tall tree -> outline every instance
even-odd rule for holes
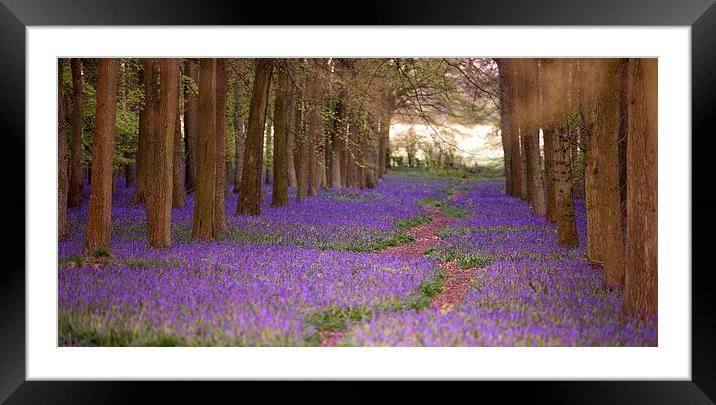
[[[70,165],[68,205],[68,207],[80,207],[82,200],[83,183],[82,160],[82,143],[83,121],[83,89],[82,66],[81,58],[74,58],[70,60],[73,87],[71,127],[72,131],[71,136]]]
[[[511,178],[511,195],[519,198],[522,194],[522,158],[520,145],[519,128],[517,117],[518,110],[517,103],[518,90],[516,84],[517,80],[516,63],[516,59],[501,59],[500,75],[506,74],[507,91],[508,113],[507,117],[509,124],[507,125],[509,141],[511,148],[510,158]]]
[[[223,234],[227,231],[225,208],[225,198],[227,189],[226,178],[226,152],[227,146],[226,123],[226,118],[227,108],[226,99],[228,75],[226,59],[221,58],[216,60],[216,166],[216,178],[214,216],[214,234],[219,235]]]
[[[306,127],[306,135],[308,142],[308,149],[309,153],[308,162],[308,169],[309,173],[308,180],[309,185],[308,196],[316,196],[321,184],[321,172],[323,169],[323,163],[325,160],[320,158],[323,147],[322,143],[323,139],[323,124],[320,112],[322,107],[322,96],[321,85],[313,71],[307,82],[307,98],[306,102],[308,119]]]
[[[196,164],[196,189],[194,217],[192,236],[194,240],[209,240],[215,236],[214,215],[216,183],[216,58],[204,58],[200,60],[198,110],[198,122]]]
[[[498,58],[497,63],[499,72],[500,98],[500,129],[504,160],[505,192],[508,195],[512,195],[512,175],[511,158],[512,149],[511,142],[509,100],[510,91],[509,88],[510,83],[509,74],[504,60]],[[408,164],[412,167],[411,154],[408,152]]]
[[[343,187],[341,164],[344,154],[344,136],[342,133],[344,127],[343,122],[343,104],[340,96],[335,106],[333,124],[331,128],[331,149],[332,153],[330,157],[331,168],[330,187]]]
[[[144,91],[144,100],[139,113],[139,126],[137,160],[137,182],[133,198],[136,203],[145,203],[148,185],[148,178],[152,160],[152,146],[155,140],[156,120],[155,116],[156,112],[156,104],[158,97],[156,84],[157,66],[156,60],[151,58],[146,58],[142,60],[142,69],[140,72],[140,78]]]
[[[99,60],[97,77],[95,134],[93,142],[92,159],[92,182],[89,205],[88,218],[83,246],[85,254],[97,253],[99,249],[109,253],[110,235],[111,231],[112,181],[115,124],[116,120],[116,102],[118,74],[116,59],[104,58]]]
[[[578,246],[579,242],[576,229],[572,191],[572,176],[568,156],[569,150],[568,127],[568,118],[569,106],[567,100],[567,86],[571,85],[566,61],[558,59],[544,59],[544,80],[552,85],[545,86],[544,100],[545,104],[545,121],[546,131],[552,131],[553,172],[552,172],[555,190],[558,239],[558,243],[570,246]]]
[[[307,199],[308,168],[309,150],[309,144],[306,131],[305,132],[306,118],[305,84],[305,80],[301,80],[297,89],[296,118],[296,147],[294,155],[295,156],[297,183],[297,200],[301,201]]]
[[[157,248],[166,248],[171,246],[171,213],[173,189],[174,168],[173,161],[176,118],[178,113],[179,79],[180,72],[178,59],[165,58],[159,60],[160,80],[159,108],[155,116],[156,124],[156,131],[151,153],[151,162],[147,178],[148,197],[146,202],[147,212],[149,242],[150,246]]]
[[[288,178],[286,138],[288,121],[286,108],[289,89],[289,76],[287,70],[287,60],[283,63],[277,64],[276,71],[275,90],[274,119],[273,165],[273,172],[274,178],[272,190],[272,206],[275,207],[288,205],[289,201],[288,194]]]
[[[243,107],[244,97],[243,80],[242,76],[243,60],[237,59],[235,63],[236,75],[233,90],[234,110],[233,112],[234,116],[235,146],[235,159],[234,178],[233,193],[238,193],[240,187],[243,168],[243,161],[245,140]]]
[[[629,132],[627,150],[627,209],[626,270],[624,292],[624,308],[626,312],[643,316],[656,315],[658,307],[657,268],[657,203],[658,199],[657,180],[658,88],[658,67],[656,59],[629,59],[629,110],[628,114]]]
[[[181,106],[181,93],[178,93],[178,100],[177,104],[179,104],[178,111],[176,115],[174,135],[173,179],[172,186],[173,190],[172,195],[172,207],[182,208],[185,204],[185,185],[184,181],[185,171],[184,154],[182,148],[182,133],[180,116],[183,109]]]
[[[532,206],[533,212],[537,215],[546,215],[546,210],[543,180],[541,168],[541,161],[539,141],[539,100],[538,67],[536,59],[523,59],[521,62],[523,83],[522,84],[523,93],[522,98],[523,102],[524,116],[522,122],[524,129],[522,136],[524,141],[524,145],[526,165],[526,181],[528,188],[529,201]]]
[[[624,270],[624,245],[621,209],[620,205],[619,152],[620,88],[623,86],[619,59],[586,59],[581,62],[581,77],[582,113],[589,140],[587,154],[586,198],[588,213],[588,236],[598,240],[588,241],[588,254],[593,254],[592,260],[600,260],[603,264],[607,286],[614,287],[618,284],[623,284]]]
[[[67,146],[66,137],[65,114],[63,99],[63,86],[64,64],[64,59],[58,58],[58,120],[58,239],[62,240],[66,239],[68,233],[67,212],[68,189]]]
[[[249,110],[249,119],[247,131],[242,178],[236,212],[245,215],[260,215],[261,199],[261,174],[264,131],[272,71],[274,63],[273,59],[262,58],[256,60],[253,90]]]
[[[197,144],[199,112],[198,107],[198,100],[194,85],[198,84],[198,71],[196,65],[192,59],[187,59],[184,63],[184,69],[185,75],[191,80],[187,80],[184,92],[185,102],[184,129],[185,151],[186,156],[185,161],[186,175],[185,179],[187,192],[192,192],[196,189],[197,167]]]
[[[291,71],[289,70],[289,75],[287,96],[286,103],[287,124],[286,129],[287,168],[288,178],[288,185],[294,188],[297,184],[296,167],[295,159],[297,123],[296,109],[297,87],[291,79]]]

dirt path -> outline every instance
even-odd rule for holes
[[[432,218],[431,222],[410,229],[409,233],[415,238],[416,242],[387,248],[375,253],[382,255],[399,256],[414,258],[422,257],[425,251],[437,245],[441,238],[434,233],[449,226],[454,222],[455,218],[449,216],[433,206],[423,206],[424,210],[430,214]],[[469,282],[480,268],[462,269],[453,262],[441,262],[440,266],[448,273],[443,291],[432,301],[431,308],[446,308],[460,303],[469,286]],[[321,339],[320,347],[335,347],[343,337],[345,330],[339,331],[320,331]],[[455,187],[447,200],[451,200],[465,194],[465,190]]]

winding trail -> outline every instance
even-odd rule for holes
[[[387,248],[374,253],[381,255],[398,256],[413,258],[422,257],[425,251],[437,245],[441,238],[434,233],[448,227],[453,223],[456,219],[445,214],[436,207],[425,205],[421,207],[433,218],[430,222],[410,229],[409,233],[416,239],[416,243],[409,243]],[[469,287],[469,282],[480,269],[479,267],[464,269],[453,262],[442,262],[438,265],[448,273],[442,292],[434,298],[431,307],[438,309],[448,309],[459,304]],[[335,347],[344,336],[345,330],[338,331],[320,331],[321,340],[320,347]],[[465,194],[464,190],[459,188],[462,183],[454,187],[447,200],[452,200]]]

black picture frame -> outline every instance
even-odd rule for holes
[[[690,26],[692,38],[692,185],[702,185],[711,183],[707,141],[714,137],[710,118],[716,105],[716,7],[711,0],[661,0],[646,2],[638,0],[503,1],[450,3],[426,0],[341,3],[337,2],[294,2],[278,5],[270,2],[177,0],[169,1],[0,0],[0,132],[5,152],[0,164],[4,189],[0,196],[6,234],[11,236],[4,244],[5,255],[0,273],[0,403],[74,403],[141,402],[149,390],[161,391],[166,395],[198,395],[205,403],[220,392],[216,387],[194,386],[183,383],[111,382],[26,382],[25,311],[25,153],[25,76],[26,26],[61,25],[316,25],[565,25],[578,26],[587,25]],[[467,388],[475,395],[497,394],[502,401],[528,397],[531,403],[714,403],[716,396],[716,294],[710,265],[697,266],[692,262],[692,377],[691,381],[569,382],[480,382]],[[707,257],[711,243],[710,229],[714,223],[715,199],[703,193],[692,193],[692,217],[698,214],[698,221],[692,222],[692,258]],[[300,388],[282,387],[279,391],[259,382],[253,390],[268,392],[267,400],[292,399],[303,394],[332,402],[324,388],[315,388],[309,383]],[[409,388],[391,387],[389,396],[398,396],[403,403],[413,396],[426,399],[435,394],[447,404],[455,391],[442,392],[419,386]],[[372,391],[352,383],[339,383],[333,388],[343,400],[362,403],[372,401]],[[689,271],[685,269],[669,269],[665,271]],[[238,389],[231,383],[229,391]]]

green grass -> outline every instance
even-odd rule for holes
[[[437,178],[454,178],[474,181],[498,179],[504,178],[504,170],[502,160],[491,162],[486,162],[480,166],[480,170],[476,171],[472,168],[421,168],[395,167],[388,170],[386,175]]]
[[[415,243],[415,238],[406,232],[402,231],[397,231],[386,237],[383,237],[370,240],[364,240],[353,242],[331,242],[323,244],[318,248],[341,251],[348,251],[360,253],[363,252],[375,252],[390,247],[408,243]]]
[[[433,298],[443,291],[447,272],[438,266],[429,279],[422,281],[416,294],[415,298],[400,302],[396,299],[377,303],[373,306],[345,307],[340,307],[336,306],[324,311],[306,315],[305,318],[308,323],[313,325],[320,330],[337,331],[344,329],[349,325],[358,323],[375,315],[380,312],[394,312],[408,309],[419,310],[424,309],[429,307]],[[315,342],[316,346],[320,342],[320,338],[313,336],[307,338],[306,342]]]
[[[428,223],[432,221],[432,217],[428,215],[418,215],[420,216],[415,216],[403,219],[393,221],[393,225],[400,229],[407,229],[422,225]]]
[[[465,269],[486,266],[495,258],[488,255],[484,255],[477,253],[462,253],[454,249],[448,249],[441,252],[436,248],[430,248],[422,254],[426,257],[445,262],[455,261],[458,266]]]
[[[458,218],[464,218],[468,217],[468,213],[466,211],[459,207],[450,203],[444,199],[436,199],[432,197],[427,197],[421,199],[417,201],[419,204],[432,206],[438,209],[445,214],[451,217]]]

